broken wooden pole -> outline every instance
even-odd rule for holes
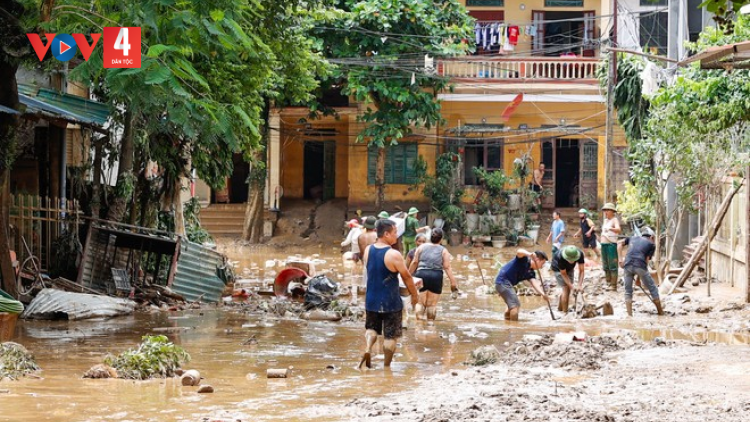
[[[677,287],[682,287],[685,282],[695,268],[715,236],[725,216],[734,197],[744,184],[745,179],[743,178],[728,191],[710,225],[706,228],[706,232],[701,242],[692,255],[690,259],[683,269],[676,281],[668,293],[672,294]]]

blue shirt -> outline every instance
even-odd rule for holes
[[[367,286],[365,302],[365,310],[372,312],[385,313],[402,311],[403,307],[399,291],[399,287],[398,274],[389,270],[385,263],[385,254],[392,249],[391,247],[379,248],[372,244],[369,249],[366,266],[367,272]]]
[[[552,237],[551,241],[554,245],[554,243],[560,243],[560,244],[564,243],[564,234],[557,240],[557,236],[565,231],[565,224],[562,219],[558,219],[553,221],[552,226]]]
[[[522,258],[515,257],[501,268],[496,278],[495,283],[498,284],[509,284],[514,286],[522,281],[534,278],[534,273],[531,269],[531,260],[525,256]]]

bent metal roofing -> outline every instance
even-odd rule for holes
[[[42,116],[64,120],[73,123],[101,128],[107,123],[109,116],[109,110],[107,105],[80,97],[44,88],[39,88],[29,85],[19,84],[19,102],[27,107],[24,114],[37,114]]]

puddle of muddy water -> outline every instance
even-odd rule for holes
[[[448,294],[441,300],[437,323],[430,327],[412,319],[398,350],[392,370],[383,371],[381,358],[374,359],[377,370],[360,373],[354,369],[363,347],[363,322],[311,322],[219,309],[166,313],[145,313],[104,321],[20,321],[16,340],[34,353],[43,370],[41,379],[26,378],[16,382],[2,382],[0,388],[10,391],[0,395],[0,407],[8,420],[60,421],[198,421],[206,414],[223,409],[231,409],[249,420],[343,420],[336,415],[315,413],[317,405],[345,404],[359,398],[408,390],[417,378],[459,367],[472,351],[480,346],[513,343],[527,334],[556,333],[562,331],[585,331],[590,335],[621,329],[634,330],[647,341],[655,336],[748,344],[747,336],[703,332],[688,334],[672,329],[642,325],[654,322],[606,319],[553,322],[548,319],[532,319],[511,323],[501,321],[504,303],[496,296],[475,295],[474,291],[483,283],[473,261],[458,260],[454,266],[465,295],[453,301]],[[196,387],[182,387],[175,379],[143,381],[81,379],[82,372],[103,360],[107,353],[121,352],[137,344],[144,334],[162,333],[187,350],[193,359],[185,368],[198,369],[215,390],[214,394],[196,394]],[[269,248],[234,248],[224,251],[256,277],[269,279],[282,268],[271,260],[284,261],[288,256]],[[348,285],[352,271],[351,265],[342,263],[335,249],[309,248],[303,256],[316,255],[318,270],[330,270],[333,278]],[[266,379],[266,369],[293,367],[288,379]],[[522,297],[522,309],[527,310],[543,306],[539,298]],[[490,259],[480,261],[488,284],[495,280]],[[242,344],[254,336],[258,344]]]

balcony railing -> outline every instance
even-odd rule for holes
[[[594,81],[596,77],[596,71],[600,64],[600,60],[593,58],[570,57],[550,58],[537,58],[533,57],[515,58],[465,58],[443,60],[438,63],[438,74],[455,79],[463,79],[491,81],[557,81],[561,80],[580,81]]]

